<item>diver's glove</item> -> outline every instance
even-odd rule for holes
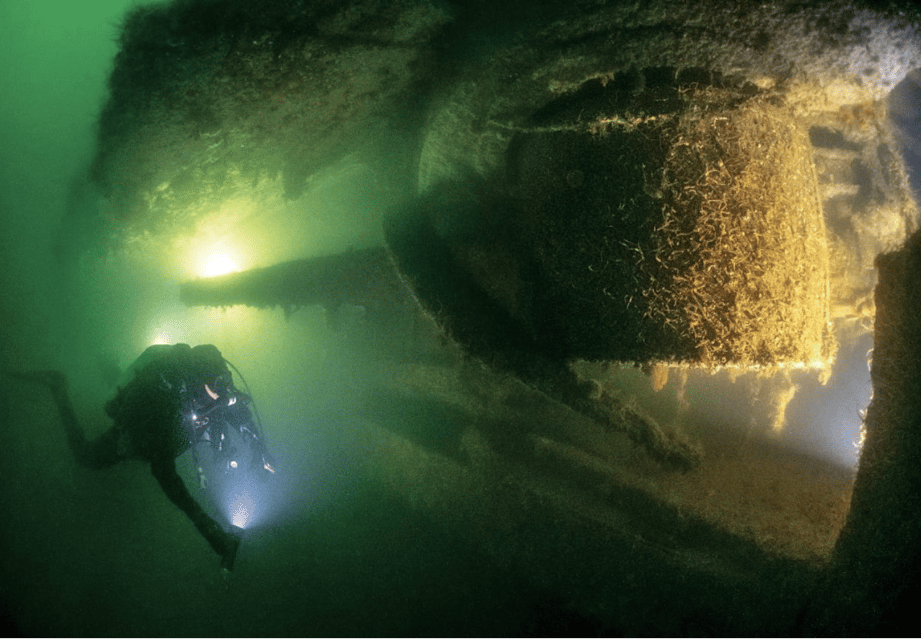
[[[221,569],[225,571],[232,571],[238,549],[243,538],[235,533],[225,533],[225,550],[221,559]],[[235,532],[238,529],[234,527]]]

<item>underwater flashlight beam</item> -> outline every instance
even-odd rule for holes
[[[232,492],[230,498],[227,510],[231,524],[244,530],[251,521],[254,511],[255,504],[253,499],[248,491],[241,491],[240,493]]]

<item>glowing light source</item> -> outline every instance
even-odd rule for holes
[[[177,242],[173,248],[179,257],[180,279],[215,277],[247,269],[252,266],[252,247],[248,237],[239,227],[228,223],[213,225]]]
[[[243,491],[232,496],[229,508],[231,524],[243,529],[252,518],[254,507],[254,501],[248,491]]]
[[[179,342],[185,342],[187,338],[186,323],[182,315],[185,309],[178,309],[179,313],[174,312],[172,308],[161,308],[153,312],[153,320],[146,327],[146,337],[143,347],[155,344],[173,344]]]
[[[201,277],[213,277],[239,271],[239,266],[234,258],[225,251],[213,251],[204,257],[200,270]]]

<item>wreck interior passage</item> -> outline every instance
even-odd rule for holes
[[[62,370],[89,436],[108,429],[104,406],[137,356],[150,344],[215,344],[244,377],[278,467],[276,490],[208,502],[209,515],[247,529],[234,572],[222,579],[209,549],[137,462],[91,473],[74,465],[50,396],[41,387],[3,380],[4,543],[11,559],[1,572],[0,619],[25,635],[708,635],[884,634],[897,632],[914,575],[912,550],[921,535],[916,508],[914,373],[911,283],[917,273],[921,146],[921,13],[897,2],[878,9],[844,0],[744,7],[657,2],[631,8],[598,3],[490,6],[482,2],[271,2],[258,9],[240,0],[181,0],[152,4],[102,3],[78,17],[32,12],[25,0],[6,0],[0,17],[25,35],[0,46],[8,77],[0,108],[9,123],[0,188],[4,222],[2,370]],[[71,24],[94,24],[93,57],[62,48]],[[196,499],[199,460],[187,451],[176,466]],[[63,77],[92,79],[80,93]]]

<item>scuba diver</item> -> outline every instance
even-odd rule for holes
[[[235,527],[228,533],[192,498],[176,469],[175,459],[191,447],[197,459],[195,444],[208,442],[215,461],[227,474],[248,474],[263,479],[275,473],[264,443],[246,405],[252,400],[235,388],[226,362],[215,345],[151,345],[132,365],[135,376],[104,407],[115,424],[105,433],[91,442],[86,439],[68,394],[66,377],[58,371],[11,373],[14,377],[46,385],[51,391],[61,417],[69,445],[78,464],[89,469],[104,469],[126,459],[141,459],[150,463],[152,473],[169,499],[184,512],[221,559],[222,570],[232,570],[243,531]],[[201,477],[202,467],[196,463]]]

